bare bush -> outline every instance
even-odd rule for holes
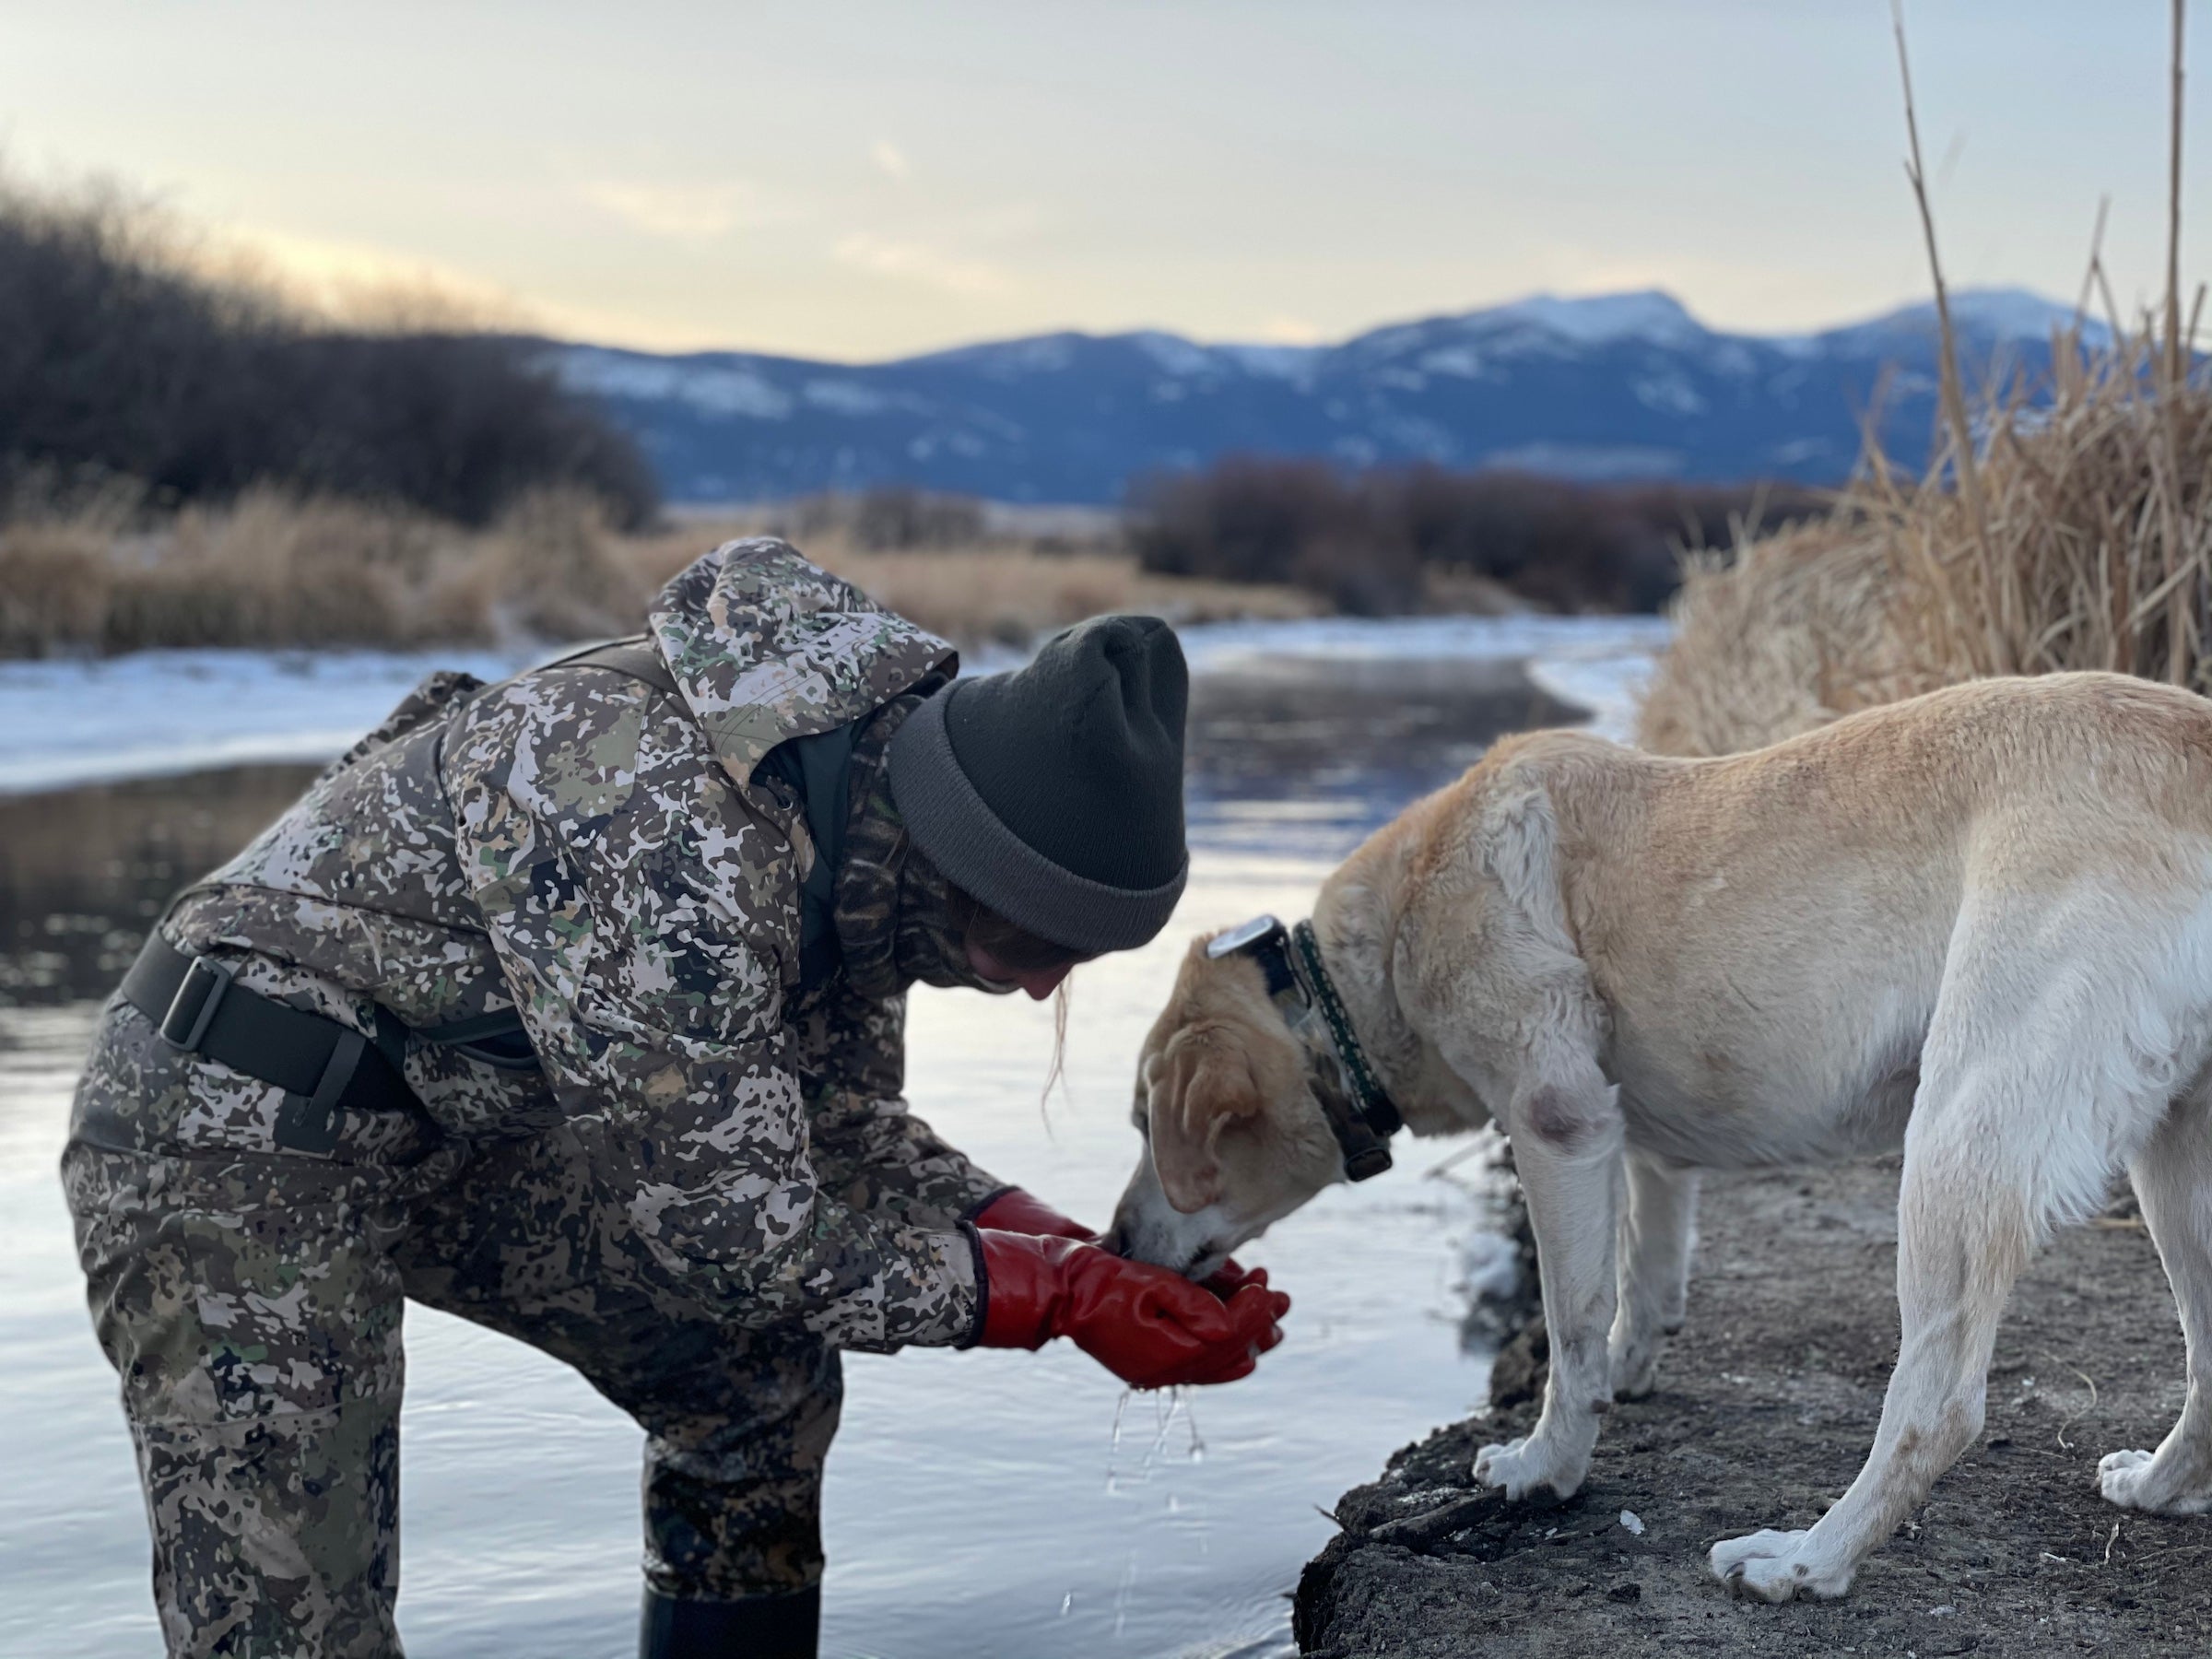
[[[530,341],[477,334],[344,332],[312,325],[264,290],[189,271],[155,219],[112,191],[43,197],[0,181],[0,488],[32,473],[79,490],[119,478],[145,488],[156,504],[228,499],[257,485],[407,504],[470,524],[488,523],[527,489],[556,483],[603,497],[618,523],[639,524],[656,508],[654,481],[638,448],[594,407],[561,389]]]
[[[1006,538],[993,534],[987,504],[974,497],[886,484],[857,492],[828,491],[799,499],[771,511],[762,522],[774,532],[806,545],[830,539],[871,551],[973,548]]]
[[[1650,611],[1664,602],[1677,582],[1677,548],[1724,542],[1742,521],[1784,522],[1814,512],[1819,498],[1802,489],[1692,486],[1603,488],[1507,471],[1455,472],[1427,465],[1346,475],[1320,462],[1240,456],[1201,472],[1156,477],[1138,487],[1132,540],[1147,570],[1236,581],[1291,582],[1351,612],[1377,614],[1439,607],[1487,593],[1556,610]]]

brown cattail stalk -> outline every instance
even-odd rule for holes
[[[1934,286],[1939,330],[1939,394],[1944,418],[1950,432],[1950,459],[1975,540],[1983,551],[1983,575],[1997,577],[1995,594],[1981,594],[1986,612],[1984,631],[1991,653],[1989,673],[2011,673],[2018,665],[2009,648],[2017,636],[2013,589],[1991,550],[1987,516],[1981,491],[1974,440],[1958,363],[1957,347],[1925,180],[1905,35],[1902,0],[1892,0],[1893,20],[1911,153],[1906,169],[1916,200]]]
[[[2186,0],[2171,0],[2171,95],[2169,165],[2169,210],[2159,426],[2165,450],[2159,495],[2165,553],[2168,678],[2176,685],[2186,683],[2192,617],[2191,596],[2183,590],[2183,536],[2182,456],[2176,410],[2186,371],[2181,319],[2180,253],[2184,70],[2183,59]]]

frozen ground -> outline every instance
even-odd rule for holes
[[[1994,1659],[2091,1653],[2163,1659],[2212,1653],[2212,1519],[2124,1512],[2100,1498],[2095,1473],[2103,1453],[2157,1445],[2182,1405],[2186,1364],[2173,1301],[2141,1222],[2113,1217],[2060,1233],[2020,1277],[1995,1343],[1982,1434],[1839,1600],[1776,1606],[1733,1600],[1704,1566],[1712,1543],[1763,1527],[1807,1527],[1851,1482],[1872,1443],[1898,1340],[1895,1268],[1898,1158],[1820,1169],[1709,1175],[1686,1327],[1664,1351],[1656,1391],[1607,1415],[1585,1488],[1564,1505],[1512,1504],[1470,1491],[1476,1448],[1528,1431],[1537,1410],[1533,1401],[1455,1425],[1394,1457],[1384,1473],[1335,1505],[1343,1529],[1303,1575],[1296,1608],[1300,1651],[1318,1659],[1544,1659],[1975,1654]]]
[[[461,668],[495,679],[532,659],[481,652],[356,653],[193,651],[142,653],[108,660],[0,662],[0,793],[26,793],[127,778],[180,773],[254,762],[320,761],[341,752],[433,667]],[[1626,738],[1634,689],[1667,633],[1659,618],[1514,617],[1353,619],[1214,625],[1185,629],[1182,636],[1194,671],[1225,670],[1262,658],[1527,660],[1531,677],[1547,693],[1594,711],[1597,730]]]

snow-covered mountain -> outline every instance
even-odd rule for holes
[[[1936,326],[1931,304],[1803,336],[1735,335],[1709,329],[1670,295],[1655,290],[1585,298],[1536,296],[1490,309],[1385,326],[1333,346],[1206,345],[1155,331],[1100,336],[1071,332],[983,344],[879,364],[849,366],[747,353],[661,356],[587,346],[547,346],[564,383],[601,400],[642,442],[673,500],[704,501],[779,499],[822,488],[903,483],[1012,501],[1116,502],[1147,472],[1202,465],[1229,452],[1318,456],[1351,465],[1427,460],[1456,467],[1512,466],[1588,479],[1841,479],[1860,449],[1861,424],[1881,393],[1881,431],[1893,454],[1918,459],[1933,429]],[[1953,297],[1970,375],[2044,368],[2053,328],[2071,320],[2069,309],[2022,289],[1986,289]]]

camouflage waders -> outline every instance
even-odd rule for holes
[[[406,1298],[484,1324],[563,1359],[646,1428],[646,1582],[666,1596],[719,1599],[797,1589],[819,1581],[818,1485],[841,1397],[836,1350],[964,1342],[978,1318],[972,1253],[957,1222],[1001,1189],[902,1107],[903,982],[961,970],[922,918],[943,888],[886,809],[879,762],[891,728],[951,665],[948,649],[771,541],[723,547],[678,576],[655,604],[652,629],[679,696],[596,669],[552,668],[482,691],[452,676],[434,678],[239,857],[193,888],[162,924],[171,944],[236,966],[237,984],[354,1029],[398,1065],[416,1100],[383,1111],[344,1105],[303,1135],[298,1097],[164,1042],[138,1009],[112,1000],[81,1088],[64,1170],[100,1341],[121,1374],[155,1536],[157,1599],[172,1653],[395,1654],[397,1431]],[[779,743],[852,726],[853,834],[837,879],[836,928],[844,965],[825,983],[801,985],[801,886],[818,856],[802,800],[755,771]],[[499,1017],[515,1010],[540,1066],[520,1069],[421,1032]]]

